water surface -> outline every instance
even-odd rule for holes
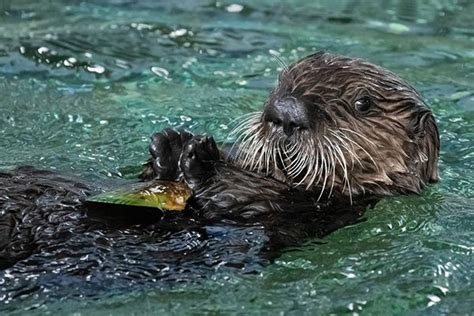
[[[26,164],[77,175],[100,183],[112,178],[133,178],[146,158],[148,138],[152,132],[170,126],[210,133],[222,141],[229,131],[231,119],[260,108],[277,78],[279,64],[270,55],[276,54],[289,63],[319,49],[366,59],[390,69],[414,84],[433,109],[439,124],[441,139],[441,182],[426,190],[422,195],[385,199],[367,214],[367,222],[339,230],[325,239],[323,244],[310,240],[301,247],[290,249],[272,265],[260,269],[257,274],[217,271],[214,276],[203,281],[156,288],[97,298],[69,298],[41,301],[32,297],[22,303],[0,297],[0,308],[11,312],[72,313],[81,308],[83,314],[130,314],[239,311],[243,313],[355,313],[372,314],[420,312],[429,314],[448,313],[469,314],[473,307],[474,190],[474,1],[387,1],[383,4],[372,1],[238,1],[151,1],[112,0],[64,1],[0,0],[0,170]]]

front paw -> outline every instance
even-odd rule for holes
[[[154,178],[165,180],[178,180],[182,175],[181,171],[178,164],[183,149],[183,145],[195,136],[187,131],[168,128],[152,135],[149,150],[152,157],[147,164],[145,169],[141,176],[142,179],[147,180]]]
[[[206,180],[214,174],[214,163],[220,159],[220,153],[214,140],[212,137],[204,136],[196,136],[187,142],[183,149],[180,161],[180,166],[185,178],[187,182],[193,186],[195,186],[201,182]]]

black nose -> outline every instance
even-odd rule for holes
[[[296,129],[307,129],[311,126],[306,112],[305,105],[294,97],[288,96],[270,103],[265,107],[263,117],[264,121],[270,122],[278,126],[282,126],[284,132],[287,136],[291,136]]]

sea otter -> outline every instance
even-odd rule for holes
[[[141,175],[142,179],[158,178],[172,180],[183,177],[196,188],[195,200],[202,200],[200,204],[209,207],[215,204],[225,212],[234,207],[241,209],[256,202],[260,205],[267,203],[268,212],[278,207],[278,203],[270,203],[268,196],[291,194],[282,199],[298,204],[291,196],[296,191],[306,191],[315,200],[328,199],[336,193],[347,197],[351,200],[366,196],[378,197],[403,193],[418,193],[429,183],[438,181],[439,135],[434,117],[420,96],[413,87],[393,73],[364,61],[322,52],[308,56],[287,67],[281,72],[277,87],[271,92],[262,112],[252,113],[242,120],[233,132],[236,136],[236,145],[227,152],[219,152],[213,139],[209,137],[195,136],[188,132],[168,129],[153,135],[150,150],[152,157]],[[257,178],[248,172],[262,174],[261,178]]]
[[[358,221],[366,208],[383,196],[405,193],[418,193],[429,183],[438,180],[439,135],[433,115],[414,88],[390,71],[361,60],[322,52],[318,52],[285,67],[280,75],[277,87],[272,91],[261,112],[251,114],[242,119],[234,131],[235,145],[220,151],[212,137],[195,135],[189,132],[167,129],[153,135],[150,147],[151,157],[141,175],[142,180],[161,179],[186,181],[194,192],[186,212],[168,215],[159,221],[139,223],[133,221],[133,216],[119,223],[112,223],[90,216],[83,204],[85,198],[99,189],[85,181],[27,167],[0,173],[0,264],[3,268],[3,299],[8,300],[26,293],[45,293],[50,296],[68,296],[91,295],[104,291],[142,285],[152,286],[157,279],[175,281],[192,280],[224,268],[237,268],[249,271],[273,258],[283,247],[297,244],[311,237],[321,237],[338,228]]]

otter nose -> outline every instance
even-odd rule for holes
[[[267,105],[264,111],[264,115],[263,117],[265,121],[270,122],[278,126],[282,127],[284,132],[287,136],[291,136],[297,129],[308,129],[310,126],[308,118],[305,109],[304,104],[293,97],[285,97]]]

